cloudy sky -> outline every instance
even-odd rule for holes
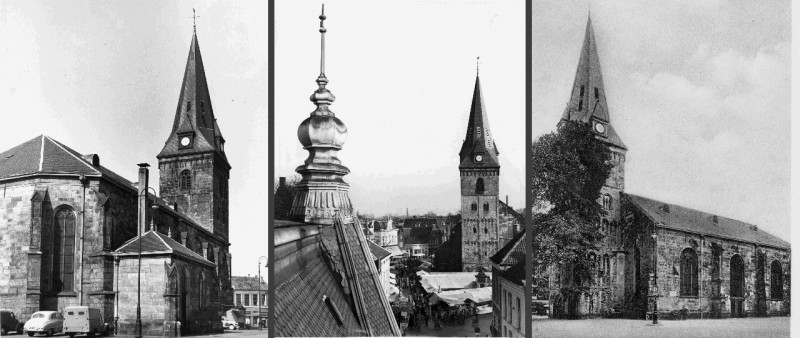
[[[790,232],[790,150],[791,18],[789,1],[683,1],[591,1],[591,12],[612,123],[629,149],[626,166],[626,191],[632,193],[748,222],[787,240]],[[589,1],[567,1],[535,2],[533,9],[533,136],[553,130],[568,100],[585,32]]]
[[[58,2],[1,1],[0,9],[0,109],[3,113],[0,152],[8,149],[43,133],[82,153],[98,153],[103,165],[131,180],[136,181],[137,162],[151,163],[151,185],[158,187],[157,155],[170,133],[192,34],[192,8],[197,9],[197,32],[216,116],[226,141],[226,152],[232,166],[230,186],[230,239],[234,275],[257,274],[257,257],[266,254],[266,224],[267,184],[256,185],[251,182],[266,182],[267,157],[266,114],[267,54],[266,3],[261,1],[234,2],[196,1],[163,2],[159,1],[78,1]]]
[[[475,58],[480,55],[480,76],[491,128],[500,153],[501,171],[500,196],[509,195],[509,202],[516,208],[524,207],[525,83],[525,25],[524,2],[516,1],[328,1],[325,7],[327,35],[326,74],[330,81],[328,87],[337,98],[330,108],[348,127],[349,135],[339,157],[352,172],[344,178],[351,186],[351,199],[358,212],[379,214],[392,213],[439,213],[458,212],[460,208],[458,154],[465,135],[475,78]],[[297,139],[297,126],[314,110],[308,96],[317,88],[315,80],[319,73],[319,24],[320,2],[277,1],[275,8],[275,176],[289,176],[308,157]]]

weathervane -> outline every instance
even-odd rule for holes
[[[320,21],[320,27],[319,31],[321,34],[321,55],[320,72],[321,72],[320,76],[324,78],[325,54],[325,34],[327,30],[324,26],[324,20],[327,18],[324,14],[324,4],[322,4],[322,11],[319,17]]]
[[[476,75],[479,75],[479,62],[480,56],[477,56],[476,61]]]
[[[196,33],[196,17],[197,19],[196,13],[194,8],[192,9],[193,13],[193,17],[192,15],[193,23],[193,28]]]

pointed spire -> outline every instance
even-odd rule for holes
[[[349,185],[343,181],[343,176],[349,173],[349,169],[342,164],[337,155],[347,137],[347,127],[328,107],[336,98],[326,87],[328,80],[324,73],[325,69],[325,34],[327,30],[324,26],[325,17],[323,4],[320,20],[321,45],[320,74],[316,81],[319,88],[311,95],[310,100],[316,105],[316,109],[299,125],[297,134],[301,144],[310,153],[305,163],[295,170],[303,177],[296,185],[297,193],[290,211],[290,218],[307,223],[332,225],[337,217],[350,218],[353,214],[353,210],[349,196]]]
[[[587,19],[583,44],[570,97],[562,116],[562,120],[578,120],[586,123],[601,124],[593,127],[596,133],[606,141],[619,147],[626,148],[612,127],[608,109],[598,51],[590,14]]]
[[[498,153],[491,135],[488,119],[488,115],[482,97],[482,91],[479,78],[477,75],[476,78],[466,135],[459,154],[460,160],[460,167],[499,167]]]
[[[162,157],[190,152],[207,152],[216,151],[224,156],[224,151],[215,140],[222,137],[215,123],[215,118],[196,30],[196,24],[193,23],[193,33],[185,69],[171,133],[158,157]],[[178,134],[193,137],[190,147],[180,148],[179,143],[179,138]],[[197,17],[193,9],[193,20]]]

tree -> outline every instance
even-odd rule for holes
[[[533,203],[537,211],[533,218],[533,243],[532,262],[537,273],[533,276],[533,287],[546,287],[547,275],[556,269],[560,270],[561,292],[568,305],[567,316],[574,315],[577,297],[593,284],[592,268],[593,264],[589,259],[589,253],[596,249],[603,236],[599,228],[600,219],[605,213],[599,203],[600,191],[611,171],[610,152],[606,145],[595,136],[589,124],[575,121],[566,121],[560,125],[557,131],[542,136],[532,144],[532,189]]]
[[[289,214],[296,192],[296,184],[300,179],[299,175],[295,175],[285,178],[281,178],[274,183],[274,220],[289,220]],[[282,183],[281,179],[283,179],[283,185]]]

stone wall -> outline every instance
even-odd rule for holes
[[[499,226],[498,209],[499,169],[489,170],[461,170],[461,208],[462,230],[462,264],[464,271],[475,271],[480,265],[488,270],[491,264],[489,259],[500,247],[501,230]],[[476,186],[478,178],[482,178],[484,182],[484,192],[480,194],[476,193]],[[484,204],[488,204],[488,212],[484,208]],[[477,210],[472,209],[473,204],[477,205]]]
[[[159,159],[160,196],[170,203],[177,203],[179,210],[196,221],[208,230],[226,239],[228,238],[228,188],[229,172],[219,155],[212,153],[180,156],[172,158]],[[184,170],[189,170],[191,174],[191,191],[180,190],[180,173]]]

